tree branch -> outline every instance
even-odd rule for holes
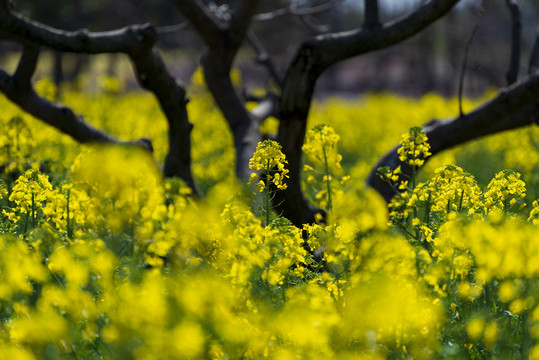
[[[364,20],[363,29],[372,29],[377,28],[381,25],[379,17],[379,7],[378,0],[365,0],[365,16]]]
[[[254,21],[268,21],[286,15],[306,16],[319,14],[330,10],[339,2],[343,0],[328,0],[327,2],[311,7],[306,7],[302,8],[298,6],[296,2],[292,2],[288,7],[281,8],[271,11],[264,13],[254,15],[252,19]]]
[[[31,80],[35,72],[40,52],[39,46],[29,46],[24,46],[18,65],[12,78],[15,87],[24,91],[29,91],[31,88]]]
[[[225,22],[217,21],[217,17],[213,16],[208,7],[195,0],[177,0],[176,3],[178,7],[191,22],[206,42],[208,49],[202,57],[201,62],[207,86],[219,108],[227,121],[233,135],[236,154],[236,173],[239,178],[247,178],[251,172],[248,166],[249,160],[252,156],[261,137],[258,128],[258,122],[253,120],[245,108],[244,103],[235,89],[230,77],[230,72],[233,61],[246,35],[256,8],[260,0],[253,0],[249,1],[235,0],[230,2],[230,20]]]
[[[538,28],[532,49],[530,57],[530,60],[528,69],[528,73],[531,74],[535,72],[539,67],[539,28]]]
[[[171,76],[158,53],[152,49],[157,38],[157,31],[149,24],[128,26],[115,31],[92,33],[83,30],[72,32],[60,30],[38,23],[12,11],[7,0],[0,0],[0,33],[4,36],[26,45],[18,67],[13,77],[0,70],[0,91],[4,92],[8,98],[24,110],[69,135],[79,142],[99,141],[104,142],[121,142],[86,123],[70,109],[50,102],[36,95],[30,83],[30,79],[35,69],[38,51],[34,43],[46,45],[56,50],[80,53],[96,53],[119,52],[128,54],[133,62],[138,80],[141,86],[153,92],[157,98],[169,124],[169,151],[165,160],[164,172],[166,176],[177,176],[184,180],[194,193],[198,194],[190,169],[191,162],[190,151],[190,133],[192,126],[188,121],[184,88]],[[152,150],[151,140],[147,139],[130,142]]]
[[[536,123],[539,115],[538,95],[539,91],[539,73],[536,73],[523,82],[515,84],[511,87],[501,92],[497,97],[464,116],[448,120],[433,120],[427,123],[424,128],[431,146],[431,152],[433,156],[442,151],[474,139],[499,132],[514,129]],[[374,166],[366,182],[381,194],[388,201],[395,195],[394,190],[386,183],[376,175],[377,169],[383,166],[388,166],[393,169],[401,165],[404,174],[411,175],[411,169],[399,160],[398,146],[390,150],[390,151]]]
[[[278,72],[275,64],[269,55],[265,50],[262,45],[253,32],[249,31],[247,34],[247,39],[252,48],[254,49],[257,54],[257,58],[256,61],[260,64],[264,65],[268,70],[272,78],[280,88],[282,84],[282,80]]]
[[[434,0],[420,8],[413,13],[403,18],[375,29],[361,29],[339,33],[321,35],[308,39],[302,43],[292,60],[284,79],[280,103],[278,107],[280,112],[279,116],[280,122],[277,140],[281,145],[289,163],[290,177],[287,190],[279,192],[283,197],[279,210],[285,214],[291,214],[300,219],[313,221],[315,212],[308,204],[302,195],[300,178],[301,166],[301,150],[305,135],[307,119],[316,82],[319,76],[329,67],[339,61],[380,49],[388,47],[414,35],[443,16],[456,4],[459,0]]]
[[[155,30],[150,24],[132,25],[114,31],[100,32],[89,32],[85,29],[76,31],[64,31],[37,22],[27,18],[11,10],[6,0],[2,0],[0,4],[0,29],[4,38],[8,38],[23,44],[39,44],[60,51],[95,54],[100,53],[130,53],[138,50],[142,47],[151,47],[157,39],[157,34]]]
[[[154,94],[158,101],[162,110],[166,117],[169,127],[168,136],[169,150],[165,159],[164,170],[164,176],[169,177],[176,176],[184,180],[189,187],[193,190],[193,194],[198,196],[199,194],[191,172],[191,141],[190,136],[193,126],[189,123],[186,107],[186,93],[184,87],[170,75],[159,53],[155,49],[130,55],[134,66],[136,75],[140,85]]]
[[[517,81],[518,76],[520,62],[521,38],[521,14],[519,5],[513,0],[506,0],[506,4],[509,10],[511,15],[512,25],[512,31],[511,52],[509,68],[507,72],[506,76],[507,86]]]
[[[86,123],[69,108],[51,102],[37,95],[30,83],[38,53],[37,48],[30,48],[26,47],[24,51],[14,76],[11,76],[0,68],[0,91],[4,93],[6,97],[22,109],[30,114],[70,136],[80,143],[92,142],[119,142],[118,140]]]
[[[211,47],[215,47],[219,46],[219,39],[222,38],[222,32],[227,25],[221,21],[215,16],[213,14],[207,6],[203,4],[198,0],[176,0],[175,3],[178,8],[192,24],[207,44]]]

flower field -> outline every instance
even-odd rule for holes
[[[155,150],[153,156],[139,148],[81,145],[18,110],[1,97],[0,164],[6,165],[0,180],[0,359],[459,359],[464,358],[539,359],[539,134],[533,127],[482,139],[429,159],[429,141],[417,126],[431,119],[458,115],[457,101],[429,95],[417,100],[387,94],[367,95],[356,100],[327,99],[314,105],[304,149],[304,189],[309,201],[327,211],[328,221],[296,227],[272,210],[271,197],[286,186],[288,171],[278,143],[262,142],[251,160],[252,177],[243,181],[235,179],[232,139],[225,122],[196,77],[187,111],[194,126],[192,137],[193,174],[205,198],[196,200],[179,180],[162,178],[159,166],[167,152],[167,124],[154,98],[144,93],[119,93],[113,80],[104,81],[101,91],[91,94],[64,89],[62,100],[96,126],[124,140],[150,137]],[[399,183],[399,169],[380,169],[380,175],[400,192],[389,205],[363,184],[376,160],[400,141],[403,145],[399,155],[415,169],[413,177]],[[42,96],[52,97],[56,89],[45,79],[36,85]],[[276,122],[270,118],[261,125],[264,132],[276,132]],[[467,99],[463,107],[470,109],[477,103]],[[259,173],[276,168],[268,177]]]

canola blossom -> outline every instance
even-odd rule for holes
[[[121,95],[122,84],[111,78],[100,79],[101,93],[91,96],[71,91],[62,92],[65,101],[96,125],[125,140],[151,136],[155,149],[153,156],[138,147],[80,145],[15,108],[1,97],[0,163],[5,164],[0,179],[0,359],[330,359],[539,358],[539,233],[538,158],[533,140],[539,133],[534,127],[483,139],[430,159],[428,139],[417,125],[435,116],[450,116],[458,111],[457,102],[430,95],[415,100],[389,95],[369,95],[356,102],[330,99],[314,104],[304,149],[305,157],[302,186],[311,203],[329,210],[326,222],[296,226],[269,207],[261,214],[255,205],[259,196],[284,189],[289,175],[286,159],[276,141],[261,142],[251,160],[253,193],[233,179],[234,149],[225,122],[214,107],[197,71],[189,111],[193,125],[193,172],[205,199],[192,199],[190,189],[177,179],[163,179],[158,165],[166,154],[166,122],[150,95],[131,93]],[[377,193],[362,186],[373,163],[401,139],[400,160],[414,169],[412,178],[405,178],[401,167],[378,172],[397,192],[389,207]],[[40,81],[37,87],[42,96],[55,97],[56,90],[50,81]],[[262,125],[264,132],[276,131],[272,118]],[[373,121],[358,122],[357,117]]]
[[[322,184],[314,197],[321,207],[331,212],[333,205],[333,198],[340,195],[339,187],[332,186],[332,181],[336,171],[342,169],[341,165],[342,155],[338,153],[337,144],[340,138],[333,128],[324,124],[319,124],[308,130],[306,134],[304,143],[302,150],[311,164],[304,163],[304,171],[314,174],[308,176],[307,183],[312,185],[313,191],[317,183]],[[349,179],[344,175],[340,182],[343,186]],[[314,178],[317,174],[319,179]]]

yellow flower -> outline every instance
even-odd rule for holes
[[[287,185],[283,182],[286,177],[287,179],[289,170],[284,166],[288,163],[284,154],[282,153],[280,144],[272,140],[265,140],[258,144],[255,152],[249,162],[249,168],[257,172],[264,171],[267,181],[272,182],[278,189],[283,190],[287,188]],[[248,182],[248,184],[255,183],[259,176],[257,173],[252,173]],[[265,185],[261,179],[257,185],[257,191],[261,192],[264,191]]]
[[[431,155],[430,150],[430,144],[428,143],[428,139],[425,133],[421,127],[414,126],[409,129],[408,133],[402,135],[402,137],[398,151],[400,161],[406,162],[410,165],[417,167],[422,166],[426,158]]]
[[[310,161],[317,165],[325,167],[326,165],[331,169],[335,168],[339,170],[342,156],[337,153],[337,144],[340,138],[333,128],[325,124],[321,124],[314,127],[307,132],[302,150],[307,156]],[[308,167],[312,170],[312,167]]]

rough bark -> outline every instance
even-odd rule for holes
[[[536,73],[523,82],[515,84],[511,87],[503,91],[495,98],[463,116],[447,120],[432,120],[425,124],[424,128],[430,143],[432,156],[442,151],[480,137],[537,123],[539,116],[539,73]],[[391,187],[376,175],[377,169],[384,166],[389,166],[392,170],[401,164],[404,174],[411,175],[411,169],[399,160],[398,145],[385,154],[382,158],[373,168],[367,180],[368,184],[376,190],[388,201],[395,195]]]

